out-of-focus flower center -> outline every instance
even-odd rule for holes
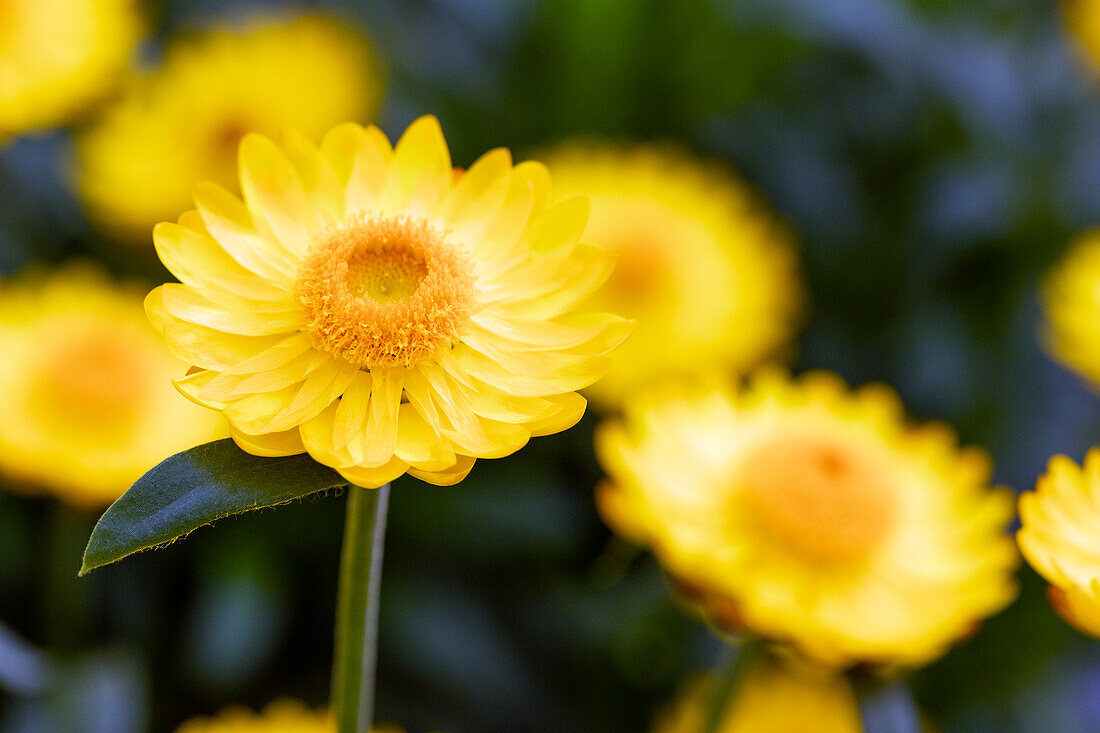
[[[306,328],[317,348],[366,367],[410,366],[428,359],[456,339],[473,309],[476,293],[472,268],[464,254],[449,244],[442,233],[422,220],[404,217],[358,216],[317,240],[305,259],[298,274],[297,293],[306,315]]]
[[[630,229],[599,240],[607,245],[616,256],[615,268],[604,288],[617,303],[645,304],[653,297],[664,281],[668,265],[666,250],[656,233],[640,230]]]
[[[838,440],[825,436],[785,433],[764,442],[749,453],[738,470],[738,479],[748,520],[777,543],[808,563],[827,565],[859,561],[879,546],[892,527],[896,511],[895,497],[886,469],[873,458]]]
[[[102,332],[67,339],[46,354],[40,364],[29,396],[45,409],[36,411],[55,430],[91,431],[90,435],[111,435],[131,425],[142,403],[141,394],[147,386],[142,378],[143,366],[134,362],[141,356],[126,340],[124,335]]]

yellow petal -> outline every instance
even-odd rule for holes
[[[253,455],[269,457],[276,457],[300,454],[306,452],[298,427],[286,431],[256,435],[251,435],[235,430],[231,426],[230,430],[233,440],[242,450]]]
[[[332,168],[316,146],[305,136],[293,129],[285,129],[279,134],[278,145],[290,163],[297,177],[313,206],[323,208],[326,214],[326,219],[333,222],[344,219],[344,188]]]
[[[269,371],[277,368],[313,349],[311,337],[305,333],[297,333],[290,336],[284,337],[272,347],[221,371],[225,374],[245,375]]]
[[[515,318],[555,318],[574,306],[578,301],[594,292],[606,281],[614,268],[614,261],[602,248],[582,243],[576,246],[567,262],[550,277],[539,275],[533,267],[517,268],[500,276],[497,287],[499,293],[496,297],[500,302],[493,306],[499,308],[502,314]]]
[[[225,332],[248,336],[265,336],[285,333],[299,329],[303,323],[304,318],[300,304],[292,298],[272,302],[252,300],[220,291],[206,290],[179,284],[169,283],[159,287],[161,301],[165,311],[179,319]]]
[[[334,417],[333,434],[334,445],[341,447],[347,446],[361,429],[368,414],[369,401],[372,378],[368,372],[359,371],[341,397]]]
[[[443,438],[420,416],[410,403],[400,404],[397,437],[395,447],[395,455],[419,470],[432,471],[445,470],[455,464],[455,454],[448,441]]]
[[[491,280],[522,262],[525,255],[523,235],[531,221],[541,215],[547,204],[549,188],[548,173],[541,164],[524,163],[514,168],[508,183],[508,192],[497,214],[486,229],[479,221],[475,229],[467,231],[461,226],[455,228],[455,237],[470,244],[480,278]]]
[[[304,256],[312,243],[314,235],[334,223],[334,219],[321,207],[314,205],[285,155],[267,137],[252,132],[243,138],[239,147],[241,189],[253,218],[263,220],[286,250],[297,257]]]
[[[207,369],[219,370],[229,368],[271,348],[283,340],[285,336],[277,335],[256,337],[231,334],[184,321],[168,313],[164,305],[162,289],[158,287],[145,298],[145,310],[150,320],[156,327],[164,332],[170,351],[183,361]]]
[[[469,474],[475,462],[474,458],[457,454],[455,466],[448,470],[432,472],[420,470],[411,467],[407,470],[409,474],[425,482],[440,486],[448,486],[457,484]]]
[[[529,233],[530,247],[535,252],[569,251],[577,244],[585,229],[590,211],[590,203],[586,196],[575,195],[555,203],[535,222]]]
[[[405,473],[408,468],[408,464],[399,458],[393,457],[383,465],[374,467],[354,465],[345,467],[337,467],[338,472],[346,479],[354,485],[350,490],[364,489],[368,490],[378,488],[391,482]]]
[[[453,169],[448,149],[438,121],[434,116],[426,115],[413,122],[401,137],[394,149],[394,154],[385,188],[381,194],[380,205],[386,213],[397,214],[428,215],[451,185],[453,174]]]
[[[549,435],[564,431],[572,427],[583,417],[587,403],[584,397],[575,392],[571,392],[546,398],[553,403],[553,407],[539,419],[525,425],[535,437]]]
[[[235,196],[216,184],[205,182],[195,186],[194,201],[208,232],[230,256],[242,266],[262,277],[277,283],[284,288],[293,289],[297,275],[298,257],[294,256],[265,231],[260,231],[248,208]]]
[[[246,374],[220,374],[209,382],[199,395],[205,400],[215,400],[226,401],[257,393],[274,391],[299,384],[331,358],[313,351],[308,351],[291,360],[269,370]]]
[[[528,350],[541,350],[545,349],[564,350],[583,345],[602,335],[619,344],[632,329],[632,322],[611,314],[594,312],[570,313],[552,320],[524,318],[505,318],[491,308],[472,315],[471,321],[485,331],[496,334],[516,343],[518,347]]]
[[[354,463],[349,451],[345,448],[336,447],[333,440],[334,433],[333,428],[337,404],[332,404],[316,415],[304,421],[299,428],[303,445],[312,458],[319,462],[332,467],[348,466]]]
[[[470,328],[462,337],[462,345],[471,348],[496,362],[506,369],[539,379],[565,385],[577,385],[565,387],[559,392],[572,391],[588,386],[606,373],[605,359],[584,354],[549,351],[528,351],[517,347],[506,339],[479,328]]]
[[[372,126],[362,131],[357,140],[345,192],[345,211],[349,215],[364,211],[376,211],[380,209],[379,198],[390,175],[389,164],[393,156],[393,151],[387,138],[378,128]]]
[[[398,424],[398,414],[403,386],[404,370],[398,369],[373,370],[371,376],[370,411],[359,433],[349,442],[348,447],[357,464],[377,466],[389,460],[393,453],[397,438]]]
[[[183,283],[203,288],[219,289],[257,300],[277,300],[289,297],[290,291],[269,280],[263,279],[240,265],[208,235],[178,224],[163,222],[153,228],[153,238],[157,254],[167,269]]]
[[[482,222],[481,231],[485,231],[492,222],[491,215],[499,210],[508,191],[508,180],[512,167],[511,153],[506,149],[498,148],[485,153],[464,173],[457,183],[444,197],[437,210],[437,216],[445,222],[447,228],[454,229],[473,222]],[[477,239],[476,233],[467,232],[462,236],[473,241]]]

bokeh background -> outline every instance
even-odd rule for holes
[[[1038,291],[1044,273],[1078,233],[1100,222],[1100,75],[1067,33],[1056,3],[1031,0],[404,0],[294,5],[180,0],[142,5],[149,32],[138,57],[156,59],[165,40],[190,29],[247,18],[250,13],[307,9],[354,21],[366,31],[388,80],[376,122],[392,137],[425,112],[439,116],[458,166],[501,144],[521,157],[568,139],[671,142],[737,170],[796,234],[808,307],[793,367],[834,369],[854,385],[877,380],[894,385],[914,416],[951,421],[964,440],[992,451],[997,482],[1028,490],[1054,452],[1079,458],[1100,439],[1100,396],[1043,352]],[[711,666],[722,644],[676,605],[655,562],[612,537],[595,512],[591,494],[601,475],[591,451],[594,411],[572,432],[536,440],[513,458],[482,462],[460,486],[442,489],[402,477],[393,490],[383,586],[378,715],[416,731],[641,731],[690,673]],[[343,498],[328,495],[223,521],[161,551],[145,553],[77,580],[80,554],[97,514],[42,496],[0,492],[0,731],[169,731],[189,716],[291,696],[319,706],[327,695]],[[913,680],[918,703],[944,732],[1100,731],[1100,647],[1069,629],[1048,607],[1039,578],[1024,567],[1020,600]],[[167,279],[150,244],[123,245],[93,223],[72,188],[73,134],[64,130],[15,137],[0,149],[0,271],[5,276],[78,258],[96,260],[114,276],[154,285]]]

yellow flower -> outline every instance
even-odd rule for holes
[[[60,124],[106,93],[127,64],[140,35],[141,25],[133,0],[4,0],[0,5],[0,141],[13,134]]]
[[[586,194],[593,202],[587,234],[617,256],[616,268],[608,283],[586,304],[596,309],[619,313],[639,323],[608,376],[588,390],[591,398],[611,408],[639,388],[671,376],[696,374],[713,366],[745,371],[789,345],[801,297],[794,257],[785,231],[755,202],[744,185],[724,171],[676,152],[652,148],[624,149],[570,146],[551,154],[546,161],[554,177],[555,195]]]
[[[862,733],[863,729],[855,695],[850,683],[845,676],[805,662],[768,658],[754,663],[747,671],[735,698],[731,702],[716,733]],[[689,685],[682,696],[667,713],[658,718],[652,733],[697,733],[703,729],[713,682],[712,678],[704,678]]]
[[[1058,359],[1093,382],[1100,385],[1100,232],[1092,232],[1082,237],[1048,276],[1043,291],[1043,299],[1047,318],[1044,339],[1049,350]]]
[[[1031,566],[1051,584],[1050,597],[1053,606],[1071,624],[1086,634],[1100,638],[1100,449],[1093,448],[1086,456],[1083,468],[1064,456],[1055,456],[1050,460],[1047,473],[1038,480],[1035,491],[1023,494],[1018,502],[1022,527],[1017,536],[1019,547]]]
[[[978,620],[1004,607],[1016,594],[1012,571],[1018,559],[1004,528],[1013,511],[1009,492],[988,489],[990,464],[983,451],[957,448],[953,432],[946,425],[907,426],[897,395],[884,386],[866,387],[852,394],[836,376],[817,372],[794,382],[778,372],[763,372],[741,393],[713,384],[684,395],[670,389],[628,402],[626,422],[610,421],[597,431],[598,455],[612,479],[597,492],[600,510],[613,529],[652,547],[657,557],[693,597],[720,622],[792,643],[818,661],[839,665],[858,663],[920,665],[941,654],[950,643],[971,632]]]
[[[491,150],[455,181],[447,146],[434,116],[414,122],[394,148],[379,130],[346,123],[327,133],[319,150],[298,133],[284,133],[278,145],[257,134],[244,138],[239,159],[246,204],[216,185],[201,185],[195,193],[196,210],[155,228],[154,239],[162,261],[184,284],[167,284],[150,293],[145,306],[177,355],[197,367],[175,385],[195,402],[223,411],[241,448],[259,455],[309,454],[360,486],[379,487],[406,472],[441,486],[462,480],[477,458],[503,457],[517,450],[531,437],[566,430],[582,416],[586,401],[573,391],[590,385],[610,367],[608,352],[628,334],[630,324],[612,315],[576,310],[573,305],[605,281],[613,263],[604,250],[578,241],[586,224],[587,202],[579,196],[548,207],[549,176],[539,163],[514,166],[506,149]]]
[[[1063,4],[1066,25],[1069,31],[1076,39],[1079,45],[1094,66],[1100,67],[1100,0],[1067,0]]]
[[[336,733],[335,720],[329,710],[312,711],[299,701],[287,699],[270,702],[262,712],[257,714],[243,707],[233,707],[223,710],[214,717],[197,717],[184,722],[175,733]],[[400,728],[392,726],[375,726],[372,733],[402,733]]]
[[[144,317],[141,291],[113,286],[91,268],[73,266],[47,280],[0,282],[0,400],[5,406],[5,418],[0,423],[0,471],[31,488],[47,488],[77,506],[103,507],[117,498],[146,471],[171,454],[225,435],[225,422],[179,398],[167,381],[184,373],[186,365],[165,352],[160,338]]]
[[[77,143],[77,187],[92,215],[104,227],[127,239],[144,239],[155,222],[173,218],[190,205],[190,194],[197,181],[211,180],[228,187],[236,188],[236,152],[241,137],[249,130],[272,135],[287,125],[316,140],[332,126],[348,120],[369,121],[375,115],[381,95],[380,70],[364,37],[331,19],[307,15],[296,19],[255,21],[245,30],[220,29],[170,42],[163,64],[134,78],[125,95]]]

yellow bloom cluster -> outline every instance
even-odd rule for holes
[[[1096,384],[1100,384],[1100,232],[1092,232],[1083,236],[1048,276],[1043,291],[1043,299],[1048,321],[1044,336],[1047,347],[1057,358]]]
[[[1100,0],[1066,0],[1062,5],[1068,30],[1076,39],[1090,62],[1096,67],[1100,68]]]
[[[178,398],[168,381],[185,373],[186,365],[166,352],[158,335],[143,316],[141,290],[111,285],[101,274],[86,267],[73,266],[50,277],[0,282],[0,401],[5,407],[5,419],[0,422],[0,470],[22,486],[53,491],[68,501],[81,506],[102,507],[113,501],[147,470],[174,453],[226,435],[223,420]]]
[[[311,710],[298,700],[282,699],[269,703],[260,714],[239,706],[228,708],[212,717],[197,717],[184,722],[175,733],[335,733],[337,725],[330,710]],[[374,726],[371,733],[402,733],[401,728],[394,726]]]
[[[744,184],[723,170],[673,150],[643,147],[633,149],[574,145],[550,152],[545,160],[553,176],[557,196],[584,194],[592,200],[587,236],[610,250],[618,262],[608,282],[588,303],[594,309],[616,312],[639,323],[608,375],[587,390],[595,401],[614,408],[638,389],[670,377],[689,376],[717,366],[743,372],[788,347],[801,301],[801,289],[787,232],[753,198]]]
[[[751,664],[715,733],[862,733],[863,729],[855,695],[851,684],[846,677],[833,671],[795,659],[766,658]],[[709,677],[691,683],[670,710],[657,719],[652,733],[698,733],[703,729],[713,682]]]
[[[1022,528],[1017,535],[1018,544],[1027,561],[1051,584],[1050,595],[1053,606],[1068,622],[1085,633],[1100,638],[1100,489],[1100,449],[1092,449],[1086,457],[1082,468],[1065,456],[1055,456],[1050,460],[1047,473],[1039,479],[1035,491],[1020,496],[1019,509]]]
[[[12,134],[58,125],[107,93],[123,71],[139,38],[141,27],[135,0],[4,0],[0,5],[0,142]]]
[[[378,487],[407,472],[433,484],[453,484],[467,475],[476,459],[511,455],[532,437],[561,431],[580,419],[586,403],[576,392],[602,376],[611,364],[607,354],[629,334],[630,324],[613,315],[578,310],[575,306],[605,280],[613,264],[604,249],[579,241],[587,218],[587,202],[579,196],[550,205],[550,181],[545,167],[532,162],[514,166],[503,148],[485,154],[457,179],[437,120],[425,116],[411,126],[394,148],[379,130],[346,123],[328,132],[319,148],[299,134],[287,132],[276,143],[259,135],[246,135],[239,152],[243,201],[215,184],[203,184],[195,193],[196,210],[155,228],[154,239],[161,260],[182,282],[158,287],[146,300],[147,311],[177,355],[196,367],[175,384],[192,401],[224,412],[239,446],[258,455],[309,454],[360,486]]]
[[[794,644],[810,657],[835,666],[860,663],[920,665],[940,655],[950,643],[970,633],[978,621],[1005,606],[1016,594],[1012,573],[1018,558],[1004,530],[1014,508],[1010,492],[988,489],[990,463],[984,452],[957,448],[953,433],[945,425],[908,426],[897,397],[887,387],[867,387],[852,394],[837,377],[819,372],[793,382],[778,372],[766,371],[740,392],[721,385],[656,391],[629,404],[625,420],[603,424],[597,435],[597,451],[611,479],[598,492],[599,507],[611,527],[651,548],[684,590],[720,622]]]
[[[331,127],[345,121],[369,121],[375,115],[381,96],[382,83],[379,65],[362,35],[326,17],[307,15],[295,19],[257,19],[244,29],[222,28],[171,42],[161,65],[133,78],[122,96],[77,142],[77,186],[93,217],[105,228],[122,237],[147,241],[149,229],[160,220],[173,219],[190,205],[190,194],[198,181],[211,181],[234,189],[237,183],[237,146],[244,133],[253,132],[273,135],[287,125],[316,141]]]

